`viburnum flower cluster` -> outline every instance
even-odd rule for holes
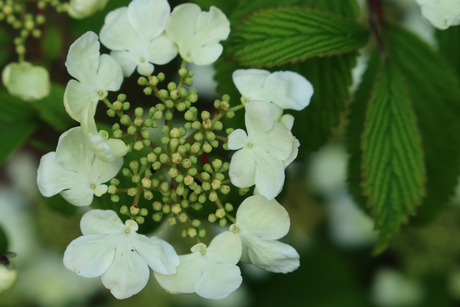
[[[161,286],[171,293],[195,293],[209,299],[221,299],[236,290],[243,281],[238,264],[241,260],[271,272],[288,273],[300,267],[299,255],[293,247],[278,241],[288,233],[290,226],[289,214],[275,198],[283,188],[286,167],[296,158],[300,144],[291,132],[295,117],[283,113],[285,109],[301,110],[309,104],[314,89],[305,78],[294,72],[270,72],[258,69],[236,70],[232,78],[242,96],[235,106],[230,106],[230,97],[226,95],[215,101],[213,110],[200,112],[192,105],[199,100],[197,91],[190,87],[193,83],[193,71],[185,69],[188,62],[206,66],[216,61],[223,51],[220,42],[229,36],[230,22],[219,9],[213,7],[205,13],[195,4],[182,4],[171,11],[167,0],[132,0],[128,7],[118,8],[107,15],[100,33],[86,32],[71,45],[65,65],[73,79],[68,82],[64,96],[64,104],[68,113],[80,125],[63,133],[59,139],[56,151],[43,155],[38,171],[37,181],[41,193],[47,197],[59,194],[74,206],[89,206],[94,204],[94,196],[109,198],[112,206],[107,210],[93,209],[84,214],[80,224],[82,236],[71,242],[64,253],[64,266],[87,279],[101,276],[103,285],[118,299],[125,299],[141,291],[147,283],[151,271]],[[177,227],[192,253],[178,256],[170,243],[151,234],[154,227],[148,226],[139,234],[139,227],[149,216],[156,223],[165,223]],[[136,70],[140,76],[138,83],[151,104],[151,108],[133,107],[125,94],[119,93],[115,101],[108,100]],[[153,74],[158,66],[172,61],[179,54],[182,59],[178,80],[160,88],[166,77],[163,73]],[[107,107],[107,115],[118,120],[109,131],[99,129],[94,116],[101,102]],[[246,130],[225,128],[222,119],[234,117],[236,111],[244,109]],[[240,205],[229,203],[230,183],[239,188],[239,195],[246,195],[254,185],[254,195],[246,197]],[[236,150],[229,163],[216,158],[209,162],[210,155],[219,156],[213,149]],[[225,228],[230,220],[231,227],[213,237],[214,227],[208,227],[215,222]],[[203,208],[214,210],[205,221],[198,219]],[[111,49],[110,54],[100,54],[100,43]],[[163,135],[159,141],[153,137],[155,129]]]

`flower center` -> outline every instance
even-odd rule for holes
[[[96,187],[96,185],[94,184],[92,184],[90,185],[91,189],[95,189]]]
[[[252,143],[248,143],[247,147],[248,146],[250,148],[254,147],[253,146],[253,144]]]
[[[145,61],[145,60],[142,56],[140,59],[141,64],[142,63],[146,62]]]
[[[236,233],[240,232],[240,229],[234,224],[232,224],[229,228],[230,231],[234,233]]]

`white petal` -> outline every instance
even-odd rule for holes
[[[195,292],[199,295],[205,298],[218,300],[226,297],[239,288],[242,282],[241,272],[238,266],[230,264],[222,264],[209,261],[205,267],[202,275],[197,282],[195,286]]]
[[[290,130],[292,130],[294,124],[294,120],[295,120],[294,116],[293,116],[289,114],[286,114],[282,116],[279,121],[285,126]]]
[[[240,188],[252,187],[255,183],[255,179],[256,165],[255,158],[249,148],[244,148],[234,153],[231,160],[229,170],[229,176],[231,180],[232,184]]]
[[[111,12],[106,16],[104,25],[100,32],[100,39],[103,44],[108,48],[112,50],[135,50],[139,44],[137,39],[137,35],[135,31],[132,27],[128,19],[127,7],[123,7],[115,10]]]
[[[154,70],[154,66],[150,63],[146,62],[142,62],[144,63],[140,63],[137,67],[137,70],[140,75],[149,77],[150,76],[151,76]]]
[[[228,136],[228,148],[232,150],[237,150],[241,148],[246,147],[248,143],[248,139],[247,135],[245,131],[241,129],[238,129],[234,131]]]
[[[128,51],[112,51],[110,55],[116,60],[121,67],[123,72],[123,76],[127,77],[131,76],[138,64],[140,64],[139,58],[134,54]]]
[[[115,161],[115,157],[110,146],[107,141],[102,136],[90,133],[88,137],[88,141],[87,145],[90,150],[100,159],[105,162],[110,163]]]
[[[214,45],[205,46],[193,49],[191,52],[191,56],[190,58],[191,62],[192,62],[197,65],[208,65],[214,63],[219,57],[222,54],[223,50],[223,46],[220,44],[212,44]]]
[[[2,73],[2,82],[5,86],[10,94],[21,98],[26,101],[40,100],[48,95],[50,90],[50,83],[48,71],[44,67],[34,66],[26,61],[21,63],[9,63],[4,69]]]
[[[228,264],[237,264],[240,259],[242,251],[242,244],[240,238],[235,234],[231,232],[227,231],[216,236],[211,242],[209,246],[206,251],[207,258],[217,263]]]
[[[199,253],[190,253],[192,254],[183,255],[179,256],[180,264],[177,268],[177,273],[173,275],[165,275],[155,272],[154,271],[154,275],[160,285],[167,291],[174,294],[179,293],[195,293],[195,285],[200,277],[202,276],[204,268],[207,264],[205,257]]]
[[[117,175],[121,168],[123,164],[123,160],[124,159],[120,158],[110,163],[105,162],[99,159],[94,159],[92,166],[93,176],[92,180],[93,179],[97,184],[104,183],[112,179]]]
[[[278,72],[274,72],[267,77],[265,84],[261,90],[259,91],[260,99],[273,102],[284,109],[288,109],[301,110],[308,106],[314,91],[313,92],[313,87],[307,79],[298,73],[289,71],[282,71]]]
[[[87,181],[87,178],[80,177],[81,181],[79,182],[73,182],[73,185],[67,190],[60,192],[60,195],[70,203],[76,206],[88,206],[92,203],[94,195],[95,190],[90,187],[92,183]]]
[[[194,48],[203,46],[216,44],[220,41],[227,39],[230,32],[230,22],[222,11],[214,6],[211,7],[209,12],[201,12],[198,16],[195,27]]]
[[[169,3],[165,0],[137,0],[131,2],[128,7],[128,18],[129,22],[139,37],[140,40],[144,40],[148,42],[162,33],[165,29],[168,19],[170,11]]]
[[[177,46],[167,37],[165,32],[153,40],[152,40],[149,45],[147,53],[147,58],[146,60],[155,64],[163,65],[168,63],[175,58],[178,52]]]
[[[64,105],[67,112],[75,121],[81,122],[85,112],[91,110],[94,116],[98,101],[99,101],[99,96],[93,87],[75,80],[70,80],[67,85],[65,90],[64,97]]]
[[[281,191],[283,187],[285,178],[284,167],[282,161],[278,158],[272,155],[262,151],[258,151],[255,154],[256,167],[255,176],[255,184],[257,188],[259,193],[264,196],[269,200],[274,199]]]
[[[95,84],[97,90],[105,92],[106,91],[118,91],[123,83],[123,75],[122,70],[120,66],[116,60],[107,54],[100,55],[99,64],[97,73],[98,77],[97,84]]]
[[[118,216],[115,211],[109,210],[99,210],[98,209],[89,211],[82,216],[80,223],[80,227],[83,235],[103,235],[118,234],[123,233],[125,229],[124,225]]]
[[[298,139],[294,137],[294,141],[293,143],[291,155],[285,160],[283,160],[283,163],[285,168],[291,164],[296,158],[298,154],[300,145],[300,143]]]
[[[272,129],[274,122],[274,115],[270,103],[259,100],[255,100],[257,101],[252,101],[247,104],[246,105],[245,122],[249,138],[252,139],[256,139],[267,132]]]
[[[111,138],[107,140],[107,142],[111,149],[115,158],[117,159],[122,157],[126,155],[129,150],[129,148],[122,140],[116,139],[111,139]],[[115,176],[114,174],[113,178]]]
[[[285,208],[282,206],[275,200],[270,201],[261,195],[256,195],[247,198],[243,201],[237,211],[236,218],[236,226],[240,229],[242,233],[249,233],[256,237],[275,240],[283,237],[288,233],[290,226],[290,222],[289,215]]]
[[[270,154],[282,160],[286,160],[291,154],[294,140],[291,132],[282,124],[278,122],[275,122],[272,129],[266,133],[261,135],[255,140],[251,140],[254,145],[254,149],[261,150]],[[252,134],[250,137],[252,138]]]
[[[299,255],[292,246],[277,241],[240,235],[243,243],[247,248],[246,250],[248,254],[244,256],[245,260],[265,270],[277,273],[288,273],[294,271],[300,266]]]
[[[130,248],[130,243],[124,237],[122,240],[118,240],[115,255],[113,262],[102,277],[102,282],[106,288],[110,290],[116,299],[124,299],[132,296],[140,292],[146,285],[148,281],[150,272],[147,265],[144,261],[134,249]]]
[[[65,65],[70,75],[82,82],[89,84],[93,84],[96,79],[96,74],[99,62],[99,58],[100,54],[99,50],[100,46],[97,35],[93,31],[88,31],[79,38],[70,46]]]
[[[102,275],[113,262],[115,251],[115,245],[113,237],[101,235],[92,235],[90,236],[81,236],[70,243],[64,254],[64,263],[65,267],[81,276],[88,278],[96,277]]]
[[[174,249],[170,244],[165,241],[155,237],[149,238],[143,235],[137,235],[135,240],[133,240],[133,244],[135,248],[143,260],[151,267],[153,271],[163,274],[167,275],[176,273],[176,267],[179,265],[180,261]]]
[[[86,141],[86,137],[79,126],[68,130],[60,136],[56,150],[56,157],[58,162],[66,169],[80,173],[89,178],[91,175],[92,164],[94,155],[85,145]]]
[[[81,179],[81,175],[74,171],[71,171],[65,168],[57,161],[55,152],[50,152],[42,157],[40,161],[39,167],[37,171],[37,181],[38,187],[41,193],[46,197],[50,197],[64,190],[74,187],[80,183]]]
[[[252,95],[253,92],[256,92],[264,85],[265,81],[270,74],[270,72],[265,70],[257,69],[248,69],[246,70],[241,69],[234,71],[232,77],[235,85],[243,97],[252,100],[259,100],[259,98]]]
[[[175,7],[167,23],[166,29],[166,33],[169,39],[176,43],[183,58],[188,60],[187,53],[191,51],[192,47],[192,40],[195,34],[196,23],[198,16],[201,12],[201,8],[196,4],[190,3],[185,3],[187,4],[182,4]]]
[[[68,12],[71,17],[78,19],[80,19],[88,17],[95,13],[96,11],[101,10],[104,8],[108,1],[109,0],[71,0],[69,3]]]

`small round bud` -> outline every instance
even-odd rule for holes
[[[134,144],[133,148],[138,151],[142,150],[144,147],[144,145],[142,141],[136,141]]]
[[[206,137],[208,141],[210,141],[215,140],[215,136],[216,137],[214,133],[212,131],[208,131],[207,133],[206,131]]]
[[[184,79],[184,84],[188,86],[192,86],[193,85],[193,81],[192,79],[187,77],[187,78]]]
[[[115,194],[117,190],[117,187],[114,185],[110,185],[108,188],[108,193],[111,194]]]
[[[188,100],[192,103],[193,103],[197,102],[198,98],[199,97],[195,94],[191,94],[188,96]]]
[[[134,171],[137,171],[139,167],[139,162],[135,160],[133,162],[132,160],[129,164],[130,169]]]
[[[174,90],[170,92],[170,95],[171,99],[176,100],[179,98],[180,98],[180,94],[178,90]]]
[[[165,163],[169,161],[169,156],[167,154],[163,153],[159,156],[161,157],[159,158],[161,163]]]
[[[138,80],[138,84],[142,86],[145,85],[149,84],[147,83],[147,79],[144,77],[139,77]]]
[[[157,120],[161,119],[163,116],[163,112],[159,110],[155,112],[153,116],[154,119]]]
[[[165,181],[161,183],[160,186],[160,190],[164,192],[167,192],[169,190],[169,186],[168,182]]]
[[[194,139],[197,141],[201,141],[203,138],[203,134],[200,132],[199,132],[194,135]]]
[[[126,98],[126,95],[124,94],[120,94],[117,96],[117,100],[122,103],[125,102]]]
[[[181,211],[181,206],[178,204],[173,204],[171,207],[171,211],[175,214],[179,214]]]
[[[240,188],[239,191],[239,195],[243,196],[244,195],[249,192],[249,188]]]
[[[179,221],[182,222],[182,223],[187,221],[188,217],[186,213],[182,212],[183,213],[180,213],[178,217],[179,217]]]
[[[172,162],[176,164],[179,164],[181,162],[182,158],[180,154],[178,153],[173,153],[171,157],[172,158]]]
[[[120,199],[118,195],[111,195],[111,201],[115,203],[119,202]]]
[[[139,107],[135,109],[135,116],[137,117],[141,117],[143,116],[143,112],[144,112],[143,108]]]
[[[220,188],[221,186],[221,181],[216,179],[214,179],[211,184],[212,189],[216,190]]]
[[[133,215],[138,215],[140,211],[140,208],[138,206],[134,206],[134,205],[129,208],[130,210],[130,214]]]
[[[211,118],[210,117],[210,113],[208,111],[204,111],[201,113],[201,117],[203,120]]]
[[[184,177],[184,184],[188,186],[192,184],[194,182],[194,178],[192,176],[188,175]]]
[[[150,133],[146,130],[142,129],[144,130],[141,130],[141,134],[144,139],[149,139],[150,137]]]
[[[120,120],[120,123],[126,126],[129,126],[131,124],[131,120],[129,116],[125,114],[125,115],[122,116]]]
[[[211,186],[209,182],[203,182],[202,185],[202,189],[205,191],[209,191],[211,188]]]
[[[160,202],[156,201],[152,204],[153,209],[156,211],[160,211],[162,208],[162,204]]]
[[[227,185],[222,185],[219,190],[222,194],[226,195],[227,194],[230,192],[230,187]]]
[[[122,169],[122,174],[126,177],[131,177],[132,175],[131,171],[129,169],[125,168]]]
[[[144,94],[148,96],[152,95],[153,90],[151,90],[153,89],[149,87],[145,87],[143,90]]]
[[[166,100],[165,103],[166,108],[169,108],[170,109],[174,107],[174,102],[171,100]]]
[[[197,219],[193,219],[195,220],[192,220],[192,225],[195,227],[199,227],[201,225],[201,221]]]
[[[140,215],[143,216],[147,216],[148,214],[148,209],[146,208],[142,208],[140,211]]]
[[[221,101],[219,100],[215,100],[214,103],[214,107],[217,109],[219,109],[221,104]]]
[[[173,128],[172,130],[171,128],[170,135],[171,137],[175,138],[179,138],[181,136],[180,133],[179,129],[177,128]]]
[[[161,98],[166,99],[170,98],[168,91],[164,89],[163,89],[159,91],[159,95]]]
[[[163,205],[162,209],[165,214],[167,214],[171,211],[171,207],[169,205],[165,204],[166,205]]]
[[[213,140],[211,141],[210,142],[211,146],[215,148],[217,148],[219,144],[218,140]],[[226,144],[227,146],[229,145],[227,144]]]
[[[229,118],[233,118],[235,115],[236,114],[232,111],[228,111],[226,114],[226,117]]]
[[[134,126],[129,126],[127,130],[127,133],[131,135],[133,135],[137,132],[137,128]]]
[[[194,238],[197,234],[197,230],[194,228],[189,228],[187,231],[189,237]]]
[[[203,151],[208,152],[206,153],[210,153],[212,150],[212,146],[207,142],[206,141],[203,145]]]
[[[189,110],[185,112],[184,117],[187,121],[192,121],[196,119],[196,117],[194,113]]]
[[[225,205],[225,209],[228,213],[229,212],[233,211],[234,208],[233,207],[230,203],[226,203]]]
[[[148,190],[144,190],[144,197],[146,200],[150,200],[153,199],[153,194],[152,192]]]
[[[222,100],[226,102],[229,102],[230,100],[230,96],[228,94],[224,94],[222,97]]]
[[[111,186],[112,185],[115,185],[116,186],[120,184],[120,181],[118,179],[114,178],[110,181]]]
[[[145,119],[143,123],[144,127],[145,127],[149,128],[153,126],[154,122],[149,118],[146,119],[146,121]]]
[[[157,77],[155,76],[151,76],[149,79],[149,84],[153,86],[156,86],[157,85],[159,81]]]
[[[161,162],[157,161],[156,161],[152,164],[152,168],[155,170],[156,170],[160,169],[161,165]],[[152,186],[155,187],[154,181],[152,179]]]
[[[168,109],[165,113],[165,119],[168,120],[172,120],[173,118],[173,112],[172,112],[169,110]]]
[[[177,222],[176,218],[174,217],[170,217],[168,220],[168,224],[171,226],[175,225]]]
[[[222,181],[226,178],[225,177],[224,174],[220,173],[217,173],[215,176],[216,179]]]
[[[221,130],[223,129],[223,125],[222,122],[218,121],[217,121],[213,124],[213,128],[216,130]]]
[[[161,221],[162,217],[163,214],[161,212],[157,212],[159,213],[156,213],[152,215],[152,219],[156,222],[157,222]]]
[[[218,208],[220,209],[217,209],[215,214],[217,218],[221,218],[225,217],[226,213],[226,211],[222,208]]]
[[[226,101],[222,101],[220,107],[222,110],[228,110],[230,108],[230,104]]]
[[[195,129],[200,129],[202,125],[201,124],[200,122],[196,121],[192,123],[192,128]]]
[[[171,82],[167,85],[167,89],[170,91],[172,91],[176,89],[177,87],[176,83],[175,82]]]
[[[227,224],[227,220],[224,218],[223,218],[219,220],[219,224],[222,228],[223,227]]]
[[[143,178],[141,182],[143,187],[149,189],[147,188],[151,188],[152,182],[151,184],[151,179],[146,177],[144,178]]]
[[[206,202],[206,195],[207,194],[203,193],[198,197],[198,202],[202,204]]]
[[[187,146],[183,145],[179,145],[177,149],[177,152],[182,155],[186,154],[188,150],[187,151]],[[190,146],[189,143],[188,145]]]
[[[123,205],[120,209],[120,213],[124,215],[128,215],[129,214],[129,210],[127,206],[125,205]]]
[[[173,178],[175,178],[178,174],[178,172],[177,168],[173,167],[169,169],[168,174]]]
[[[168,145],[170,141],[170,138],[165,136],[166,137],[162,137],[161,139],[161,143],[165,145]]]
[[[145,218],[142,216],[136,216],[135,221],[139,224],[143,224],[145,222]]]
[[[180,70],[179,68],[178,74],[179,72],[179,76],[183,78],[187,76],[187,70],[185,68],[181,68]]]
[[[148,162],[152,163],[156,161],[157,160],[157,156],[152,152],[147,155]]]
[[[216,192],[215,191],[211,191],[209,195],[209,200],[212,202],[216,202],[218,200],[218,196]]]
[[[132,197],[133,197],[137,194],[138,190],[138,189],[139,188],[136,187],[128,189],[127,194]]]
[[[182,159],[181,165],[185,168],[190,168],[192,164],[190,160],[191,159],[184,159],[183,161]]]
[[[129,110],[130,108],[130,103],[128,102],[124,102],[122,105],[122,109],[125,111]]]
[[[169,144],[172,150],[175,150],[178,146],[180,142],[179,141],[177,138],[173,138],[173,140],[172,138]]]
[[[214,223],[217,219],[216,215],[214,214],[209,214],[208,219],[208,220],[210,223]]]

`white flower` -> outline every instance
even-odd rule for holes
[[[222,53],[223,47],[219,42],[227,39],[230,32],[230,24],[224,13],[212,5],[209,12],[202,12],[200,8],[197,4],[187,3],[175,7],[168,22],[166,29],[167,36],[178,45],[180,55],[185,61],[194,63],[198,65],[207,65],[216,61]]]
[[[80,19],[88,17],[95,13],[96,11],[101,10],[105,7],[108,1],[109,0],[70,0],[68,10],[68,14],[72,17],[78,19]]]
[[[314,91],[310,82],[301,75],[297,73],[289,71],[281,71],[270,73],[269,71],[258,69],[238,69],[233,74],[233,82],[243,97],[241,98],[248,102],[254,100],[262,100],[272,102],[276,119],[280,117],[283,109],[288,109],[301,110],[308,106]]]
[[[124,299],[136,294],[144,288],[149,278],[149,267],[156,272],[163,274],[174,274],[179,263],[179,258],[174,249],[169,243],[155,237],[149,238],[144,235],[137,234],[138,224],[132,220],[127,220],[124,225],[115,212],[110,210],[91,210],[82,217],[80,225],[83,236],[72,241],[64,253],[64,265],[70,270],[85,278],[94,278],[102,275],[102,283],[118,299]]]
[[[300,141],[295,137],[294,138],[293,136],[294,140],[292,145],[291,154],[286,160],[282,160],[285,168],[291,164],[296,158],[298,154],[300,145]],[[294,122],[294,118],[293,116],[289,114],[285,114],[280,118],[279,122],[286,126],[291,132]]]
[[[228,142],[229,149],[235,150],[242,149],[235,153],[232,157],[229,170],[229,175],[232,183],[236,186],[242,188],[250,187],[255,184],[260,194],[271,200],[279,194],[283,187],[285,176],[285,169],[284,162],[290,158],[292,152],[294,139],[288,128],[284,125],[276,121],[270,105],[267,101],[252,101],[246,105],[245,122],[248,133],[239,128],[229,135]]]
[[[130,76],[134,71],[136,67],[139,74],[146,76],[150,76],[154,70],[154,66],[150,63],[159,64],[165,64],[171,61],[177,54],[177,47],[166,36],[164,32],[169,17],[170,7],[166,0],[133,0],[128,7],[122,7],[111,12],[106,16],[104,25],[101,30],[100,35],[101,42],[107,47],[112,50],[111,56],[116,59],[121,66],[125,76]]]
[[[288,232],[290,227],[290,221],[288,213],[276,200],[269,201],[263,195],[256,195],[246,198],[238,209],[236,216],[236,223],[230,226],[230,230],[236,234],[241,238],[243,245],[243,252],[241,257],[241,261],[251,263],[258,267],[272,272],[281,273],[287,273],[295,270],[300,266],[299,255],[294,248],[287,244],[275,241],[285,236]]]
[[[48,95],[50,90],[50,83],[48,71],[44,67],[35,66],[27,62],[23,62],[19,63],[9,63],[4,69],[2,73],[2,81],[10,94],[21,98],[26,101],[40,100]]]
[[[119,64],[113,58],[106,54],[100,55],[100,45],[97,35],[93,32],[89,31],[83,35],[70,46],[67,58],[65,64],[70,75],[78,80],[70,80],[66,87],[64,95],[64,105],[68,113],[72,118],[81,123],[85,131],[90,123],[94,121],[94,116],[98,101],[104,99],[107,95],[107,91],[115,91],[119,90],[123,81],[122,71]]]
[[[108,187],[102,183],[107,182],[117,175],[123,164],[123,159],[120,158],[111,163],[104,162],[94,156],[96,155],[87,147],[87,140],[80,126],[69,130],[63,133],[60,138],[57,147],[56,152],[50,152],[42,157],[40,163],[37,173],[37,181],[40,192],[47,197],[60,193],[67,201],[76,206],[87,206],[91,204],[94,195],[100,196],[106,192]]]
[[[208,299],[220,299],[226,297],[238,288],[242,282],[241,272],[238,266],[236,266],[240,259],[242,251],[242,244],[240,239],[234,234],[230,232],[223,232],[215,237],[207,248],[202,242],[197,244],[191,248],[192,253],[179,256],[181,262],[175,275],[164,275],[160,272],[154,272],[155,277],[162,287],[171,293],[196,293],[201,296]]]
[[[460,24],[460,0],[415,0],[421,7],[422,15],[432,24],[436,27],[443,30],[451,26]]]

